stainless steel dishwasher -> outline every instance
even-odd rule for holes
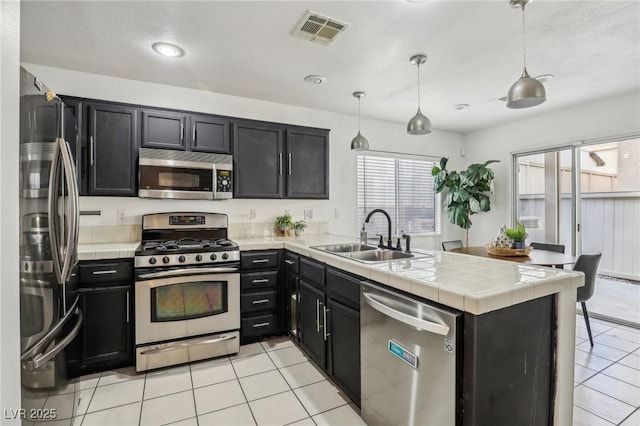
[[[367,282],[361,282],[361,415],[368,426],[387,425],[419,425],[452,426],[460,423],[459,401],[460,390],[457,378],[461,363],[458,335],[461,331],[462,312],[434,306],[420,300],[411,298]]]

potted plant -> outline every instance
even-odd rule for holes
[[[508,237],[513,241],[512,248],[517,249],[525,249],[525,241],[527,234],[524,226],[521,222],[516,222],[516,228],[509,228],[505,230]]]
[[[469,165],[465,171],[449,171],[446,167],[449,158],[442,157],[439,166],[432,167],[432,174],[435,178],[434,183],[437,194],[447,189],[448,192],[443,204],[450,222],[466,230],[466,246],[469,247],[469,229],[472,224],[470,216],[482,212],[490,211],[490,200],[487,193],[491,190],[491,183],[494,178],[494,172],[486,166],[492,163],[499,162],[498,160],[490,160],[480,164],[476,163]]]
[[[285,235],[289,229],[290,230],[293,226],[293,223],[291,215],[289,213],[285,213],[284,215],[276,217],[275,221],[275,225],[278,230],[279,230],[281,234]]]
[[[294,222],[292,227],[294,230],[295,236],[299,236],[306,227],[308,226],[304,220],[300,220],[295,222]]]

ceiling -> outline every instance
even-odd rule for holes
[[[521,11],[511,8],[507,1],[326,1],[92,2],[23,1],[21,5],[21,58],[24,62],[197,89],[353,115],[357,115],[357,101],[350,95],[358,89],[368,93],[362,101],[362,116],[405,124],[415,113],[417,105],[417,72],[408,57],[423,52],[430,58],[421,68],[422,109],[437,129],[464,133],[614,95],[640,90],[640,1],[535,1],[526,8],[527,66],[531,76],[550,73],[557,77],[546,83],[548,101],[537,107],[512,111],[496,98],[504,97],[510,85],[518,79],[522,70]],[[330,47],[292,37],[294,27],[308,9],[351,24]],[[182,58],[161,58],[149,47],[156,41],[175,42],[187,52]],[[309,85],[302,80],[308,74],[321,74],[328,79],[323,85]],[[470,104],[467,110],[454,110],[454,104]]]

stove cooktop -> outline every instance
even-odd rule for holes
[[[230,240],[224,239],[205,239],[183,238],[178,240],[166,240],[143,242],[140,252],[147,253],[179,252],[204,251],[214,251],[237,250],[238,246]]]

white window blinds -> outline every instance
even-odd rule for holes
[[[392,220],[392,236],[403,232],[415,235],[433,234],[439,231],[439,225],[437,220],[436,207],[439,197],[434,190],[431,170],[435,163],[431,161],[374,156],[361,155],[357,156],[357,200],[358,222],[359,226],[363,223],[368,213],[373,209],[380,208],[388,212]],[[387,235],[387,222],[382,214],[375,214],[366,228],[370,238],[378,234]]]

